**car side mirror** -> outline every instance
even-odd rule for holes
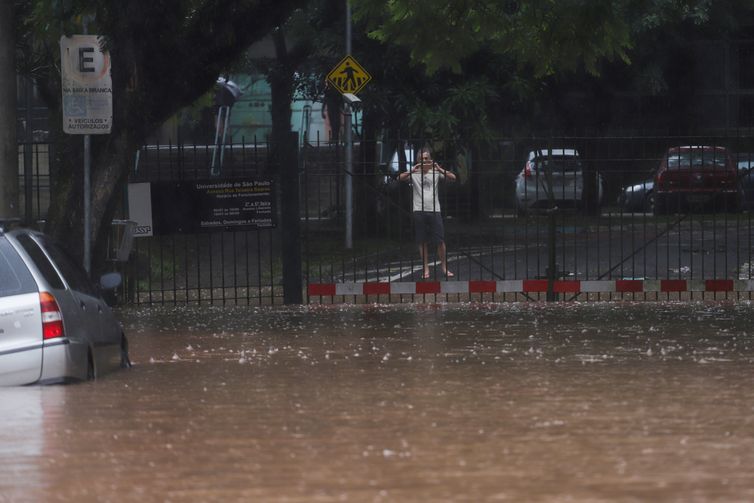
[[[120,286],[122,282],[122,277],[120,273],[116,272],[111,272],[103,275],[100,279],[99,283],[102,290],[105,291],[113,290]]]
[[[122,277],[120,273],[116,272],[111,272],[101,276],[99,283],[100,293],[103,299],[108,306],[113,307],[116,305],[117,301],[116,289],[122,284]]]

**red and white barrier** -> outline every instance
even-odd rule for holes
[[[546,293],[548,288],[548,280],[466,281],[379,282],[309,283],[308,288],[308,296],[351,296],[374,295],[429,294],[534,293]],[[553,292],[558,293],[648,293],[715,292],[754,292],[754,280],[711,279],[707,280],[635,280],[621,279],[619,280],[556,280],[553,285]]]

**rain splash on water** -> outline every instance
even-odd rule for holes
[[[134,368],[78,385],[0,389],[0,501],[484,501],[754,501],[754,370],[751,304],[653,303],[572,304],[478,304],[319,306],[291,308],[186,307],[129,309],[118,312],[130,338]]]

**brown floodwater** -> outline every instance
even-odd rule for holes
[[[245,502],[580,501],[754,501],[754,307],[750,304],[610,304],[472,304],[274,308],[146,308],[119,311],[130,338],[134,368],[76,385],[0,389],[0,502],[102,501]]]

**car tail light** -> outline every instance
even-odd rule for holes
[[[62,314],[58,305],[53,295],[48,292],[40,292],[40,302],[42,318],[43,332],[43,340],[61,337],[65,336],[63,324]]]

